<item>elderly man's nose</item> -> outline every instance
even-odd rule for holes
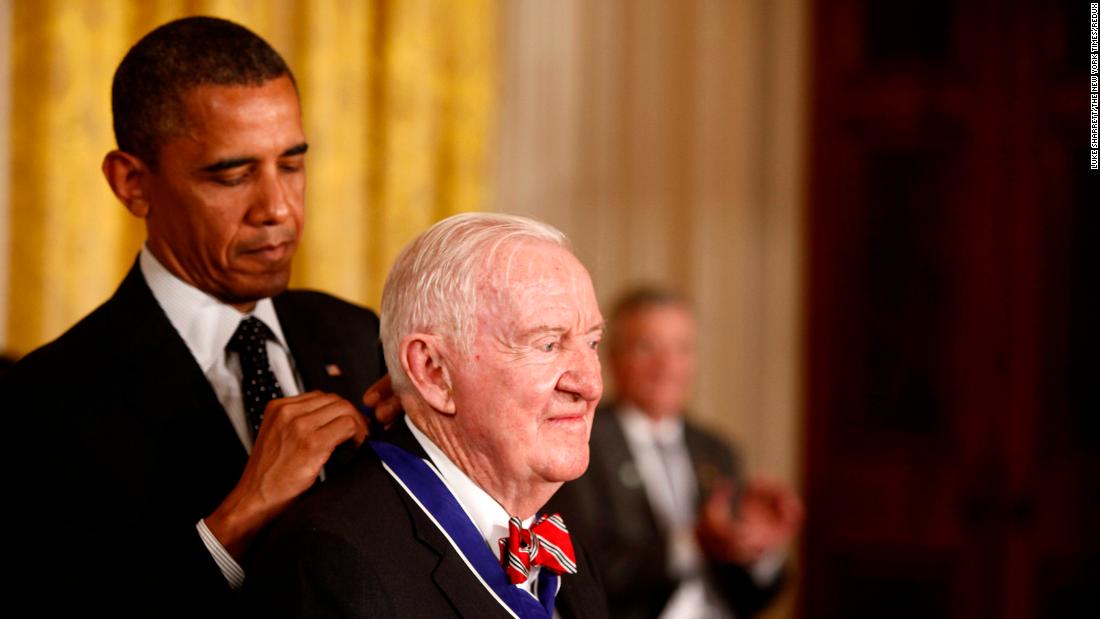
[[[588,401],[597,401],[602,395],[603,386],[599,358],[595,353],[589,350],[577,352],[572,361],[571,366],[562,377],[560,384],[561,389],[574,394],[581,399]]]

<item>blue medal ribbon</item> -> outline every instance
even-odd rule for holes
[[[371,439],[368,443],[382,461],[387,470],[416,501],[463,557],[479,579],[499,601],[516,616],[525,619],[549,619],[553,616],[555,597],[559,587],[559,576],[545,569],[540,571],[538,579],[538,600],[511,583],[504,569],[460,504],[438,475],[426,461],[392,444]]]

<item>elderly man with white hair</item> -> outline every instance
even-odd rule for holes
[[[253,558],[246,587],[254,609],[266,616],[450,617],[605,617],[607,612],[603,594],[584,550],[571,542],[561,517],[538,511],[562,484],[581,475],[589,463],[588,443],[594,411],[603,390],[597,349],[604,327],[589,275],[570,250],[563,234],[544,223],[508,215],[464,214],[440,222],[414,240],[397,258],[383,292],[381,333],[388,365],[406,417],[364,448],[346,473],[323,484],[285,515]]]

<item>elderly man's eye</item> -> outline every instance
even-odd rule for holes
[[[544,352],[552,352],[557,349],[558,345],[558,341],[550,341],[539,344],[539,349]]]

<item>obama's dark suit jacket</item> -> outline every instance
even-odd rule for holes
[[[276,617],[487,618],[510,616],[487,592],[439,530],[384,469],[376,454],[366,447],[357,453],[358,460],[336,477],[316,487],[281,518],[253,556],[244,590],[251,616]],[[607,607],[593,564],[583,548],[576,544],[578,574],[563,575],[555,609],[566,619],[599,619],[607,616]],[[403,421],[396,423],[381,439],[422,458],[428,458]]]
[[[195,531],[195,522],[211,513],[237,483],[248,457],[206,377],[154,298],[136,263],[112,298],[55,341],[29,354],[0,381],[0,397],[11,434],[5,455],[15,458],[5,472],[16,491],[8,509],[16,526],[7,535],[16,545],[7,555],[17,578],[5,584],[36,613],[65,616],[231,616],[240,604]],[[378,341],[378,320],[372,312],[317,292],[287,292],[273,299],[296,369],[306,388],[334,392],[356,403],[365,389],[384,373]]]

